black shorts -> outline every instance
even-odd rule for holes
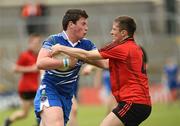
[[[116,108],[111,111],[122,121],[125,126],[137,126],[143,121],[146,119],[147,119],[151,112],[151,106],[142,104],[131,103],[123,102],[119,102]]]
[[[36,92],[37,91],[31,91],[29,92],[19,92],[19,95],[21,99],[26,100],[33,100],[35,98]]]

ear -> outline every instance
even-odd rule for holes
[[[75,24],[71,21],[70,20],[68,26],[71,27],[75,26],[73,25]]]
[[[122,30],[121,32],[121,36],[124,36],[122,37],[127,36],[127,34],[128,34],[126,30]]]

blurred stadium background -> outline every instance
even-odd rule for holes
[[[61,22],[63,15],[68,8],[81,8],[86,10],[89,15],[89,29],[87,37],[95,42],[97,47],[101,47],[105,42],[109,42],[111,38],[110,33],[112,22],[114,18],[120,15],[128,15],[134,17],[136,20],[137,24],[136,41],[143,46],[147,53],[148,57],[148,71],[152,97],[153,101],[163,103],[168,101],[168,97],[165,90],[162,85],[162,79],[163,67],[167,58],[170,57],[174,57],[180,66],[180,0],[33,0],[31,1],[39,2],[45,5],[48,10],[48,14],[43,17],[38,17],[38,22],[31,22],[29,23],[43,25],[48,29],[42,34],[45,39],[49,34],[54,34],[62,31]],[[13,74],[11,70],[12,64],[15,63],[19,53],[26,48],[27,42],[27,35],[25,26],[26,22],[21,15],[21,8],[26,2],[31,0],[14,0],[10,1],[4,0],[0,0],[0,109],[4,109],[10,106],[19,104],[16,92],[18,79],[19,75]],[[93,90],[93,75],[86,77],[82,76],[80,80],[80,86],[82,90],[80,90],[80,101],[85,104],[101,104],[100,98],[93,99],[94,97],[87,99],[86,96],[90,96],[93,94],[99,95],[99,90]]]

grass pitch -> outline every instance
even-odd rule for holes
[[[141,126],[179,126],[180,124],[180,103],[174,103],[172,104],[157,104],[153,105],[152,113],[151,114],[149,118],[140,125]],[[81,105],[79,106],[78,115],[78,120],[79,126],[98,126],[105,116],[106,112],[106,108],[103,106],[87,106]],[[20,120],[12,124],[14,125],[11,126],[34,126],[32,125],[36,124],[34,114],[32,109],[27,119],[23,120]],[[8,109],[10,110],[0,111],[0,126],[2,126],[3,120],[10,114],[15,110],[13,109]]]

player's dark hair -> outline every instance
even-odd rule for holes
[[[75,25],[77,21],[82,17],[86,18],[87,20],[88,16],[85,10],[77,9],[69,9],[65,14],[62,21],[63,30],[67,30],[67,29],[68,24],[71,20]]]
[[[146,63],[148,63],[148,59],[147,54],[145,50],[141,45],[140,47],[143,53],[143,59],[144,63],[148,64]]]
[[[122,30],[126,30],[128,33],[129,37],[133,37],[134,33],[136,30],[136,24],[133,18],[132,18],[128,16],[121,16],[114,19],[116,20],[113,20],[119,24],[120,32]]]

